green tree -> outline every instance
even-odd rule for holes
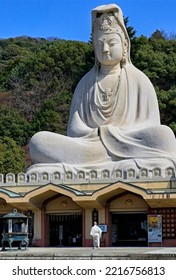
[[[0,106],[0,137],[4,137],[6,136],[12,138],[17,144],[22,146],[26,144],[28,140],[29,134],[29,124],[17,111],[12,108],[5,106]]]
[[[33,129],[33,133],[42,130],[50,131],[66,135],[68,120],[72,97],[72,92],[64,91],[63,91],[56,96],[50,99],[45,100],[43,105],[41,109],[36,115],[36,116],[33,120],[32,125]]]
[[[27,54],[23,57],[19,58],[11,63],[8,68],[9,74],[6,80],[6,88],[12,93],[11,96],[13,107],[17,108],[18,110],[27,120],[31,121],[42,107],[45,99],[53,97],[64,90],[72,91],[73,92],[79,80],[92,66],[94,62],[92,55],[93,50],[90,44],[81,42],[69,41],[56,40],[44,45],[40,48],[39,47],[37,52]]]
[[[24,159],[24,154],[22,150],[16,143],[14,140],[8,137],[1,137],[0,140],[0,173],[5,174],[12,172],[12,173],[17,174],[20,172],[22,172],[24,167],[25,162]]]
[[[171,128],[174,132],[176,135],[176,122],[175,124],[176,116],[176,86],[175,86],[166,91],[164,90],[162,90],[156,89],[158,97],[160,110],[161,120],[162,123],[171,127]]]
[[[161,31],[157,29],[150,37],[150,40],[154,40],[152,41],[157,40],[165,40],[165,36],[164,32]]]
[[[124,21],[128,34],[131,41],[135,38],[136,32],[136,31],[132,26],[128,26],[129,21],[129,17],[125,17],[127,18],[124,18]]]

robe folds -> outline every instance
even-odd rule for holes
[[[99,93],[95,79],[96,73],[95,67],[80,81],[74,95],[68,126],[68,136],[73,137],[80,137],[92,139],[98,135],[100,140],[103,144],[113,161],[132,158],[151,158],[155,157],[176,158],[176,143],[174,134],[170,128],[160,124],[160,119],[157,98],[152,84],[146,75],[132,65],[128,64],[128,66],[122,69],[120,78],[118,91],[115,96],[113,104],[102,104],[98,97]]]
[[[112,171],[117,167],[121,168],[125,166],[136,168],[138,169],[144,167],[151,169],[156,166],[163,168],[170,166],[175,167],[176,157],[176,143],[174,134],[170,128],[160,124],[160,118],[158,104],[156,94],[153,86],[147,76],[131,64],[127,64],[122,70],[117,88],[112,99],[103,102],[96,78],[97,74],[97,70],[95,66],[82,78],[78,84],[73,97],[68,124],[67,136],[65,136],[45,131],[35,134],[30,141],[30,150],[33,161],[40,164],[62,164],[66,170],[73,169],[102,169],[108,166]]]

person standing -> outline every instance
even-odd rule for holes
[[[94,250],[96,248],[100,248],[100,241],[102,233],[102,229],[101,231],[100,227],[97,226],[97,222],[94,222],[94,226],[92,226],[90,233],[91,237],[92,235],[93,241],[93,246]]]

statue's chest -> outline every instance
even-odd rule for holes
[[[111,102],[114,98],[117,92],[118,87],[119,83],[119,76],[115,75],[107,75],[105,76],[101,76],[97,77],[97,80],[96,80],[99,97],[100,98],[102,103]]]

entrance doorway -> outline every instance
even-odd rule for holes
[[[80,213],[68,213],[64,214],[48,214],[49,222],[49,245],[52,246],[82,246],[82,214]]]
[[[112,213],[112,246],[147,246],[147,213]]]

